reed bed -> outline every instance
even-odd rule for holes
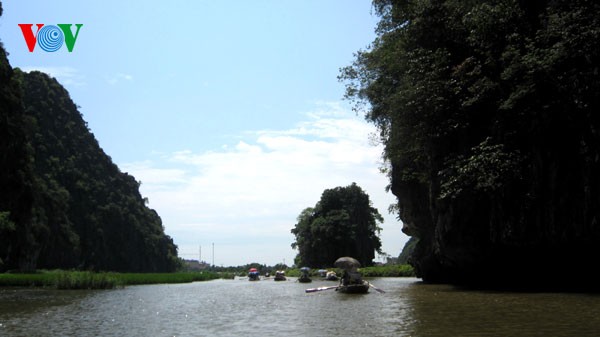
[[[112,289],[123,285],[122,281],[113,273],[97,273],[86,271],[61,271],[56,274],[54,286],[58,289]]]
[[[414,277],[415,275],[414,269],[408,263],[403,265],[388,265],[376,266],[361,268],[360,269],[361,274],[366,277]]]
[[[43,287],[52,285],[54,283],[53,276],[48,273],[33,273],[21,274],[5,273],[0,275],[0,286],[36,287]]]
[[[221,278],[233,278],[233,275],[210,272],[189,272],[167,273],[124,273],[102,272],[78,271],[58,271],[42,271],[34,273],[8,273],[0,274],[0,287],[47,287],[59,289],[112,289],[129,285],[155,284],[176,283],[187,283],[199,281],[204,281]]]
[[[186,283],[211,280],[221,278],[228,278],[227,275],[222,275],[218,273],[210,272],[178,272],[174,273],[124,273],[118,274],[126,285],[154,284],[167,283]]]

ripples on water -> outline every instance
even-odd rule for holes
[[[303,289],[336,284],[323,281],[303,284],[292,281],[278,282],[267,280],[252,282],[245,280],[222,280],[176,285],[131,286],[124,289],[104,291],[61,291],[37,289],[0,289],[0,336],[239,336],[249,334],[263,336],[568,336],[600,336],[600,297],[595,295],[468,292],[445,286],[422,284],[412,278],[382,278],[372,280],[375,285],[386,290],[385,295],[373,291],[364,295],[339,294],[332,290],[306,294]]]

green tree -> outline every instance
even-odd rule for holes
[[[294,263],[299,266],[308,266],[314,268],[332,266],[336,259],[342,256],[353,256],[365,266],[372,265],[376,252],[381,253],[381,243],[378,235],[381,229],[378,224],[384,222],[377,209],[372,207],[369,197],[360,187],[353,183],[348,186],[328,189],[323,192],[320,201],[312,208],[305,208],[298,217],[296,225],[291,231],[295,236],[295,241],[291,246],[299,251]]]

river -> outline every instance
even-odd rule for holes
[[[92,291],[9,288],[0,288],[0,336],[46,337],[51,336],[284,336],[408,336],[416,337],[464,336],[600,336],[600,296],[592,294],[465,291],[446,285],[426,285],[413,278],[375,278],[370,281],[387,293],[370,292],[362,295],[341,294],[333,290],[305,293],[306,288],[335,285],[331,282],[317,281],[305,285],[292,280],[275,282],[271,279],[252,282],[245,280],[218,280],[185,284],[129,286],[122,289]]]

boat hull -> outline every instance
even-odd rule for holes
[[[354,294],[361,294],[368,293],[370,286],[368,282],[364,280],[362,284],[353,284],[344,286],[344,285],[339,286],[336,290],[337,291],[341,293]]]

